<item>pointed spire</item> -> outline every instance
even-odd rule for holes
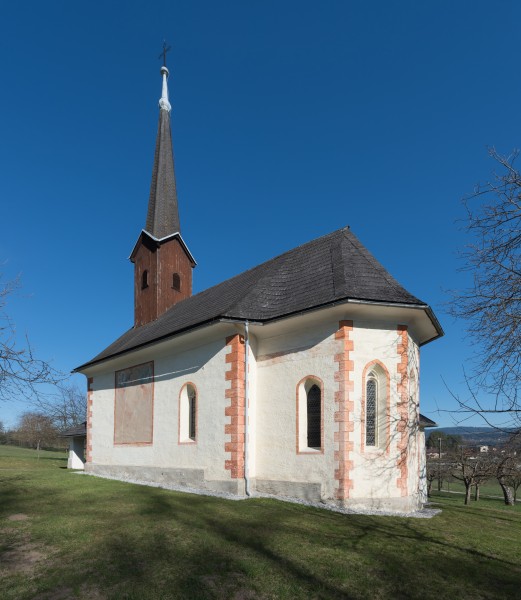
[[[171,110],[171,106],[169,102],[168,93],[168,88],[167,81],[169,74],[169,72],[166,66],[163,66],[161,69],[162,79],[163,77],[162,90],[162,96],[159,102],[160,108],[168,111],[169,113]]]
[[[146,225],[146,231],[159,240],[175,233],[180,233],[180,227],[172,145],[170,118],[171,105],[169,104],[167,79],[169,73],[167,68],[163,65],[161,72],[163,80],[162,89],[162,94],[159,104],[160,108],[153,169]]]

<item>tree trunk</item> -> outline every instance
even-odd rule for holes
[[[469,484],[465,484],[466,488],[465,499],[465,505],[467,505],[470,503],[471,495],[471,485]]]
[[[505,505],[512,506],[514,505],[514,497],[512,492],[512,488],[508,486],[503,483],[499,482],[504,495],[504,497]]]
[[[427,493],[428,497],[431,497],[432,484],[432,480],[431,480],[429,481],[428,482]]]
[[[476,484],[475,489],[475,495],[474,499],[475,501],[479,501],[480,495],[480,488],[478,484]]]

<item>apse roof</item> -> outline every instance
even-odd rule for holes
[[[175,304],[155,321],[130,329],[94,358],[77,369],[81,370],[93,364],[208,323],[225,319],[245,320],[265,323],[302,312],[349,300],[371,303],[375,302],[424,309],[431,320],[438,337],[444,334],[431,308],[400,285],[362,244],[347,226],[297,247],[221,283]]]

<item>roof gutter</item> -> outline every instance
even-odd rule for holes
[[[92,367],[115,358],[120,357],[138,350],[146,348],[159,342],[163,342],[180,335],[190,332],[205,328],[214,324],[220,323],[222,319],[215,318],[194,326],[189,326],[184,329],[158,337],[146,342],[137,345],[127,349],[116,352],[110,355],[96,360],[96,359],[83,364],[71,371],[73,373],[81,373],[83,369]]]
[[[429,305],[424,305],[400,303],[394,303],[378,301],[369,301],[349,299],[348,298],[347,303],[363,304],[370,305],[375,305],[388,307],[409,308],[424,310],[438,334],[420,344],[422,346],[444,335],[443,329],[432,309]]]
[[[92,366],[96,366],[104,362],[120,357],[138,350],[144,349],[159,342],[164,342],[177,336],[199,330],[213,325],[222,323],[227,324],[236,324],[245,323],[244,318],[222,318],[216,317],[205,322],[176,331],[132,347],[115,353],[97,360],[93,360],[83,364],[71,371],[71,373],[81,373],[84,368],[89,368]],[[263,322],[250,320],[249,323],[256,325],[263,325]]]
[[[266,324],[275,322],[292,317],[298,316],[326,308],[346,304],[368,305],[381,306],[391,308],[402,308],[420,310],[424,310],[438,334],[418,345],[422,346],[444,335],[444,331],[430,306],[425,304],[417,304],[397,303],[356,299],[345,298],[317,306],[272,318],[256,324]]]
[[[344,298],[339,300],[265,320],[266,321],[250,320],[248,324],[259,326],[323,309],[327,307],[338,306],[344,304],[353,304],[383,306],[393,308],[407,308],[411,309],[424,310],[436,330],[438,334],[418,345],[422,346],[444,335],[444,331],[429,305],[423,304],[411,304],[364,300]],[[140,349],[145,348],[155,343],[165,341],[179,335],[207,327],[217,323],[245,323],[244,318],[222,317],[217,316],[205,322],[179,330],[137,345],[131,348],[117,352],[109,356],[96,360],[90,361],[72,370],[72,373],[82,372],[81,369],[87,368]]]

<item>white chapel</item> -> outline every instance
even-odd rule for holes
[[[134,325],[102,352],[76,369],[88,378],[86,469],[90,473],[247,496],[263,493],[345,507],[378,509],[402,512],[419,509],[426,500],[424,427],[435,424],[420,415],[420,348],[444,334],[430,306],[404,289],[359,241],[350,229],[345,227],[293,249],[196,295],[192,294],[192,270],[197,264],[181,232],[173,159],[168,92],[168,69],[163,65],[158,128],[146,225],[141,231],[129,258],[134,264]]]

